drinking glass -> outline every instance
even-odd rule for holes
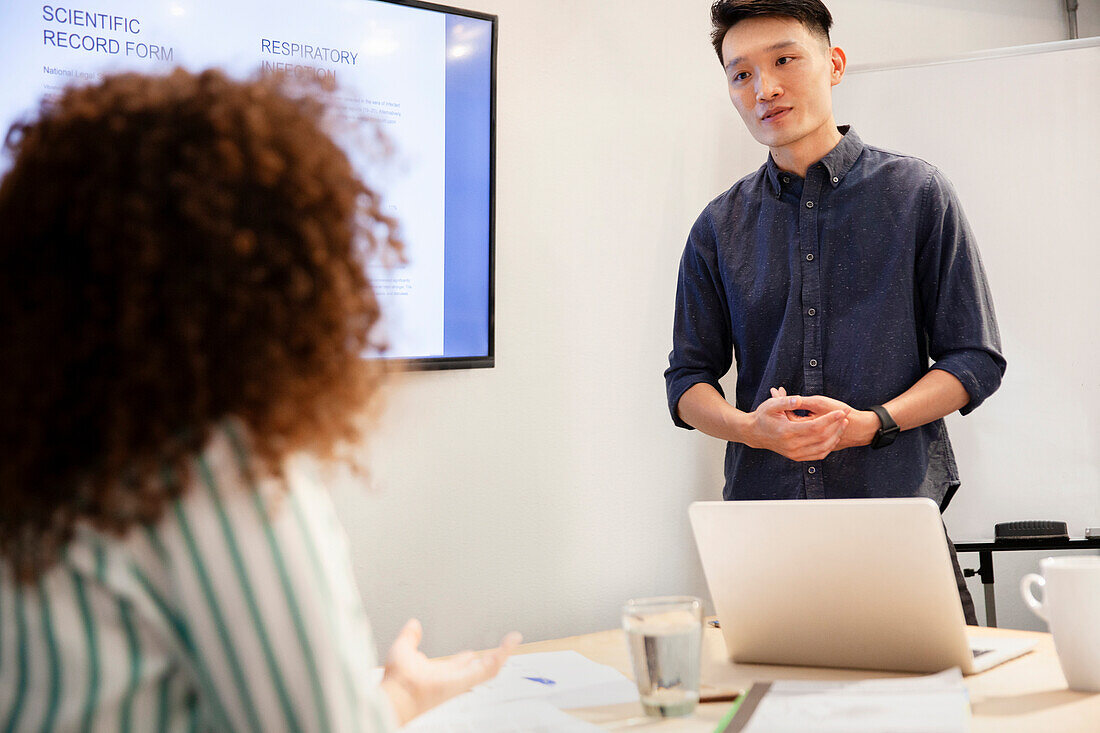
[[[634,676],[645,712],[650,716],[671,717],[689,715],[699,701],[702,627],[702,603],[698,598],[687,596],[672,596],[634,599],[627,601],[622,610],[622,623],[633,664]]]

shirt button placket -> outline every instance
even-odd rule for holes
[[[804,186],[799,226],[800,248],[802,255],[802,301],[804,305],[803,332],[803,371],[804,395],[823,394],[823,377],[820,361],[822,344],[821,319],[813,317],[817,314],[816,306],[820,303],[823,273],[820,266],[821,243],[818,238],[819,227],[820,195],[826,180],[826,172],[812,167],[807,173]],[[806,467],[803,473],[806,497],[812,499],[825,497],[822,471],[816,465]]]

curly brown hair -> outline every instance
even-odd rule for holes
[[[221,72],[176,70],[163,77],[117,74],[43,102],[35,120],[14,125],[5,143],[13,164],[0,185],[0,446],[0,552],[21,579],[32,579],[56,561],[80,521],[120,535],[135,525],[155,522],[182,487],[159,480],[165,467],[186,472],[188,458],[203,447],[217,424],[230,416],[247,426],[254,455],[275,471],[283,456],[301,449],[330,457],[337,446],[360,438],[361,416],[377,387],[379,373],[362,358],[380,311],[364,268],[370,254],[401,252],[395,222],[380,213],[379,196],[362,182],[343,152],[325,132],[325,107],[317,95],[276,76],[237,82]]]

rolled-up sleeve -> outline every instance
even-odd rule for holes
[[[681,428],[694,429],[678,417],[678,403],[683,394],[696,383],[708,383],[725,396],[718,380],[728,371],[732,363],[732,343],[729,308],[718,268],[716,235],[710,217],[704,211],[693,227],[682,256],[678,276],[672,350],[669,356],[669,366],[665,373],[666,389],[670,413],[674,423]]]
[[[927,335],[932,367],[952,374],[962,383],[971,400],[960,410],[964,415],[974,410],[999,387],[1006,368],[993,302],[983,265],[972,233],[952,186],[938,170],[933,170],[925,185],[917,266],[917,274],[924,329]]]

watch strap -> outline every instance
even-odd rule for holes
[[[888,446],[893,443],[900,431],[899,427],[885,407],[879,405],[868,408],[878,416],[881,425],[879,429],[873,437],[870,445],[872,449],[880,449]]]

